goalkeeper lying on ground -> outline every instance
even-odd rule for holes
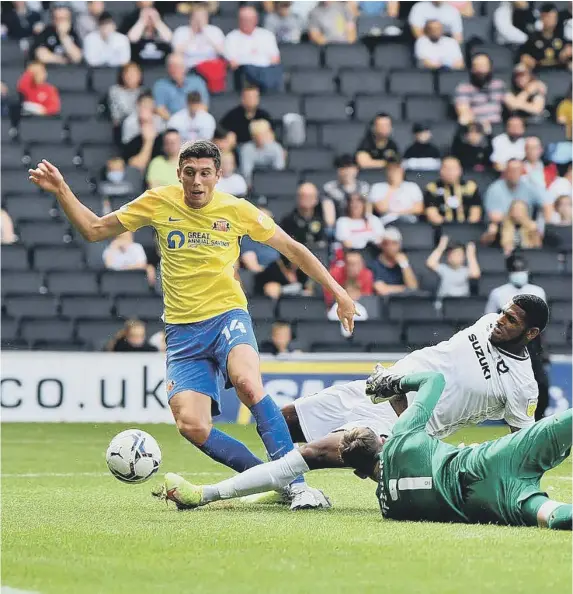
[[[477,446],[458,448],[431,437],[424,430],[446,384],[441,373],[428,372],[397,376],[390,373],[367,387],[367,393],[375,394],[379,401],[412,391],[418,391],[415,401],[399,418],[390,437],[385,441],[368,428],[356,428],[346,431],[340,447],[342,461],[354,469],[359,476],[371,478],[378,482],[377,495],[384,517],[400,520],[418,520],[448,522],[491,523],[520,526],[535,526],[572,530],[572,505],[551,500],[540,489],[540,479],[546,471],[558,465],[569,455],[572,443],[572,409],[540,421],[529,428]],[[214,485],[194,486],[173,473],[165,476],[164,494],[179,503],[179,507],[197,507],[211,502],[284,487],[298,475],[312,470],[307,463],[312,461],[311,451],[313,444],[309,443],[273,462],[251,468],[240,474]]]

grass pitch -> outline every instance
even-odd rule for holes
[[[294,513],[281,506],[258,506],[227,502],[180,514],[149,496],[154,479],[142,485],[124,485],[107,473],[104,456],[109,441],[124,425],[7,424],[2,429],[2,585],[43,594],[204,593],[318,593],[382,592],[448,594],[571,592],[571,534],[528,528],[390,522],[381,519],[372,481],[360,481],[347,471],[317,471],[308,480],[331,496],[335,507],[328,511],[306,511]],[[208,459],[180,437],[172,425],[141,426],[158,439],[163,451],[162,471],[182,472],[195,482],[215,482],[230,475],[230,471]],[[547,476],[542,485],[554,499],[571,502],[571,458]],[[264,450],[253,427],[228,426],[223,428],[262,455]],[[482,441],[499,435],[505,429],[473,428],[460,432],[453,441]]]

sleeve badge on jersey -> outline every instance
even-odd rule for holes
[[[230,223],[227,220],[221,219],[214,221],[212,228],[213,230],[222,232],[226,232],[230,231],[231,227]]]
[[[538,403],[537,399],[529,399],[527,405],[526,413],[528,417],[533,417]]]
[[[265,229],[270,229],[272,224],[272,220],[266,215],[264,213],[260,213],[258,216],[257,220],[260,225]]]

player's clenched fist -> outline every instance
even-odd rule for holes
[[[29,178],[32,182],[43,190],[52,193],[57,193],[65,182],[63,177],[59,170],[47,160],[43,159],[41,163],[39,163],[35,169],[29,169]]]

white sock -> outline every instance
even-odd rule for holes
[[[273,490],[278,490],[287,486],[298,476],[309,471],[309,468],[299,451],[295,449],[278,460],[255,466],[231,478],[203,488],[203,501],[207,503],[221,499],[228,499]]]

